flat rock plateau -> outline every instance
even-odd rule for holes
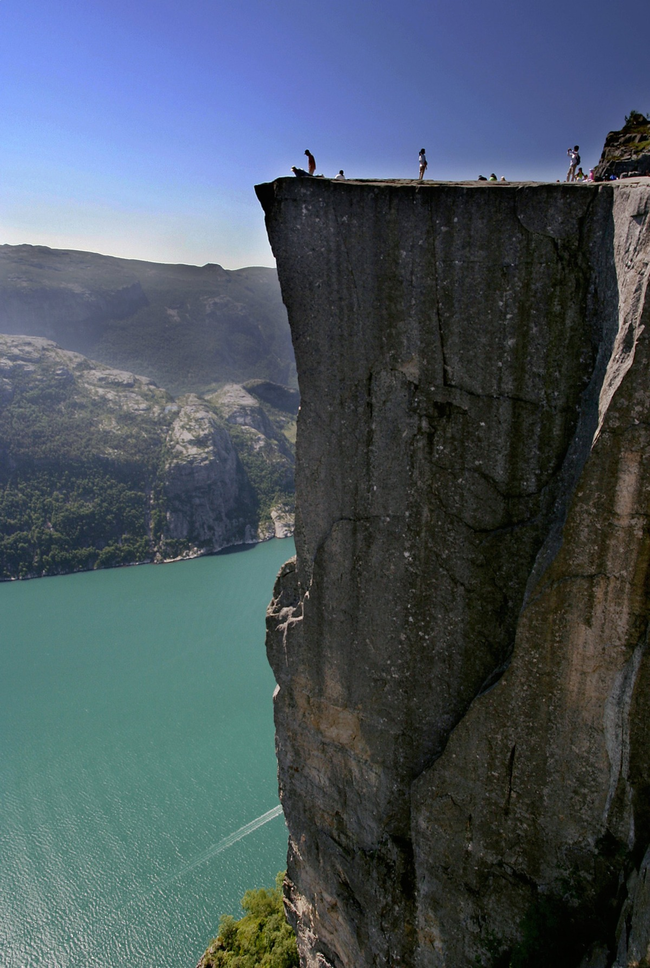
[[[466,966],[600,968],[649,964],[650,903],[646,878],[650,829],[650,658],[648,651],[650,464],[649,336],[650,183],[647,179],[598,185],[336,182],[318,179],[281,179],[258,187],[292,331],[301,397],[296,462],[296,558],[282,567],[269,611],[267,649],[278,685],[275,706],[280,791],[290,834],[285,904],[297,931],[302,968],[461,968]]]

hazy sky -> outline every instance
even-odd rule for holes
[[[620,127],[631,108],[650,113],[650,68],[646,44],[650,29],[650,0],[628,0],[623,4],[545,0],[320,0],[232,0],[0,0],[0,98],[4,132],[0,154],[0,243],[30,242],[164,262],[219,263],[227,267],[273,263],[253,185],[289,173],[291,165],[303,165],[305,147],[315,154],[319,171],[332,176],[341,166],[349,177],[416,177],[418,150],[427,147],[430,178],[461,179],[494,172],[515,179],[563,179],[569,144],[580,143],[583,166],[596,164],[607,131]]]

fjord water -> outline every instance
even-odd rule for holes
[[[285,866],[286,830],[278,805],[272,717],[273,680],[264,652],[264,614],[279,566],[294,553],[292,540],[275,540],[244,551],[161,566],[152,565],[0,584],[0,965],[11,968],[192,968],[217,930],[220,913],[239,914],[239,899],[248,888],[272,885],[276,873]]]

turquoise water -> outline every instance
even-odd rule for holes
[[[242,552],[165,565],[118,569],[0,585],[0,965],[13,968],[192,968],[217,930],[220,913],[239,914],[239,899],[247,888],[270,884],[285,864],[286,830],[278,805],[271,700],[274,684],[264,653],[264,614],[279,566],[294,553],[292,540],[275,540]]]

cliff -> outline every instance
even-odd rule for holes
[[[175,398],[146,378],[99,364],[39,337],[0,336],[0,579],[39,576],[129,563],[194,556],[291,532],[293,515],[293,446],[287,437],[296,418],[259,402],[241,387],[228,387],[217,401],[190,394]],[[229,394],[249,401],[238,409],[239,426],[231,428],[222,401]],[[291,391],[278,386],[274,392],[280,401]]]
[[[281,179],[258,188],[291,325],[301,394],[297,450],[296,558],[281,570],[268,616],[267,651],[278,683],[275,705],[280,791],[289,829],[287,902],[305,968],[605,965],[639,963],[650,940],[643,856],[650,843],[647,634],[649,469],[648,336],[649,184],[592,185],[360,183]]]

